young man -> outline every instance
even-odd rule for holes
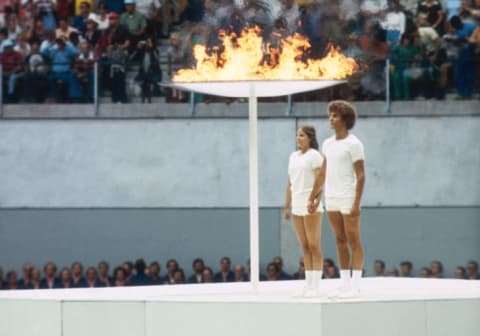
[[[332,101],[327,108],[331,128],[335,134],[323,142],[322,151],[326,168],[325,195],[326,207],[328,218],[336,238],[337,252],[342,285],[337,292],[331,294],[334,296],[347,297],[358,295],[359,291],[359,284],[364,264],[364,253],[360,237],[360,206],[365,181],[364,164],[364,150],[363,145],[357,137],[348,132],[354,127],[357,115],[354,107],[346,101]],[[352,282],[350,274],[350,268],[352,272]]]

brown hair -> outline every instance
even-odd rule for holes
[[[315,149],[318,150],[319,148],[318,142],[316,138],[316,131],[314,127],[309,125],[305,125],[300,127],[300,129],[306,134],[310,141],[310,147]]]
[[[328,114],[333,113],[339,113],[341,118],[345,123],[348,130],[352,129],[354,126],[356,121],[357,115],[356,109],[353,105],[346,101],[340,100],[336,100],[328,103],[327,110]]]

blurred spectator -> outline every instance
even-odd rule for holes
[[[480,274],[478,271],[478,264],[476,261],[472,260],[468,262],[466,267],[467,273],[467,279],[474,280],[479,280],[480,278]]]
[[[266,269],[267,275],[267,281],[276,281],[281,280],[280,277],[280,270],[278,266],[278,265],[273,262],[272,262],[268,264]]]
[[[29,55],[31,51],[31,47],[29,43],[28,42],[26,33],[21,33],[23,34],[18,35],[16,41],[15,48],[14,46],[14,51],[19,52],[22,56],[24,58],[28,55]]]
[[[75,72],[81,88],[83,100],[87,102],[92,102],[94,94],[94,65],[97,60],[92,50],[88,41],[82,41],[79,46],[80,51],[78,55],[75,60]]]
[[[301,257],[299,262],[299,266],[297,272],[296,271],[293,275],[293,279],[302,280],[300,279],[305,279],[305,272],[304,259],[305,258]],[[325,271],[324,272],[325,274]]]
[[[74,9],[74,14],[77,15],[81,15],[82,13],[82,7],[84,3],[88,3],[88,4],[91,9],[95,7],[94,6],[96,2],[95,0],[73,0],[74,4],[75,4]]]
[[[411,16],[415,16],[416,14],[419,0],[401,0],[399,1],[401,6],[406,13]]]
[[[150,104],[153,91],[158,88],[157,83],[162,80],[162,76],[160,64],[160,57],[153,38],[148,36],[145,41],[138,42],[136,51],[131,55],[131,59],[136,60],[139,64],[139,71],[135,79],[140,85],[141,89],[141,95],[142,103],[144,103],[146,99]]]
[[[471,19],[479,19],[480,17],[480,0],[475,0],[471,2],[469,1],[462,1],[462,6],[460,10],[459,15],[466,16]]]
[[[29,41],[35,40],[42,41],[46,38],[45,32],[46,30],[44,29],[43,22],[41,19],[35,19],[33,27],[28,32],[28,33],[27,37]]]
[[[139,286],[148,284],[150,281],[149,277],[145,272],[145,271],[147,267],[145,262],[144,259],[140,258],[141,259],[136,260],[134,268],[135,268],[136,273],[132,278],[131,283],[132,281],[132,285]]]
[[[85,1],[81,1],[80,6],[80,12],[76,15],[73,18],[71,25],[81,33],[84,34],[86,30],[86,22],[91,12],[91,7],[90,3]]]
[[[85,287],[86,283],[85,279],[83,275],[83,265],[79,262],[74,262],[71,267],[72,281],[72,287],[76,288]]]
[[[55,16],[58,18],[62,18],[63,17],[67,18],[72,16],[73,15],[71,5],[72,0],[56,0],[55,12]]]
[[[42,288],[41,273],[39,269],[35,267],[33,267],[32,270],[31,275],[32,273],[31,282],[28,286],[24,287],[26,289],[40,289]]]
[[[33,0],[34,10],[36,14],[35,16],[41,18],[43,23],[43,28],[47,30],[55,30],[56,26],[54,12],[55,4],[55,0]]]
[[[149,269],[149,284],[154,285],[158,285],[163,284],[163,281],[160,275],[161,268],[159,263],[156,261],[152,261],[154,262],[151,262],[148,269]]]
[[[388,277],[397,277],[399,276],[399,272],[398,269],[394,267],[395,268],[391,268],[387,270],[386,275]]]
[[[417,15],[421,15],[421,14],[425,15],[429,24],[433,28],[441,35],[443,34],[443,24],[445,15],[443,9],[442,5],[440,1],[434,0],[420,0],[418,4],[417,11]]]
[[[464,99],[472,98],[475,81],[475,66],[476,68],[475,59],[475,45],[469,41],[476,28],[475,24],[467,22],[464,23],[459,16],[455,15],[449,21],[455,33],[454,37],[448,35],[444,37],[454,42],[459,47],[458,57],[456,65],[456,78],[459,98]]]
[[[70,42],[65,38],[59,38],[54,45],[50,45],[42,46],[41,51],[45,56],[49,58],[52,64],[50,73],[47,75],[49,86],[50,96],[55,100],[62,100],[64,99],[62,91],[65,86],[70,100],[78,100],[81,96],[81,89],[77,77],[72,71],[75,58],[78,52],[71,42]]]
[[[31,285],[32,281],[32,275],[33,265],[30,263],[25,263],[22,268],[23,276],[18,282],[20,287],[23,288],[27,288]],[[3,278],[1,275],[0,278],[0,284],[3,280]],[[1,289],[1,284],[0,287]]]
[[[125,281],[129,283],[130,283],[133,276],[133,270],[134,266],[133,262],[129,261],[125,261],[122,265],[122,267],[125,271]]]
[[[6,289],[12,290],[21,289],[21,288],[18,283],[18,279],[17,274],[15,271],[8,271],[6,275]]]
[[[166,265],[167,271],[167,275],[164,277],[163,282],[166,284],[171,284],[175,283],[174,276],[175,272],[179,269],[178,263],[175,259],[171,259],[169,260],[168,260]]]
[[[66,268],[62,268],[60,272],[60,278],[55,287],[53,288],[72,288],[73,286],[71,275],[71,273],[69,269],[65,267]]]
[[[172,33],[170,36],[170,42],[168,47],[167,52],[171,66],[169,73],[169,77],[172,78],[176,71],[181,68],[185,67],[186,56],[185,51],[185,46],[182,42],[181,37],[179,33]],[[177,89],[172,89],[171,98],[174,101],[185,101],[187,96],[185,92]]]
[[[202,259],[198,258],[193,261],[192,266],[192,267],[194,274],[189,277],[188,282],[191,283],[202,283],[203,281],[203,272],[205,267],[204,262]]]
[[[376,22],[385,16],[385,12],[388,8],[388,4],[387,0],[363,0],[360,8],[362,16],[368,21]]]
[[[214,277],[212,269],[209,267],[205,267],[202,274],[203,278],[203,282],[206,283],[213,283],[214,281]]]
[[[143,40],[146,29],[146,18],[140,13],[136,9],[136,0],[125,0],[125,12],[121,15],[120,20],[120,24],[126,27],[129,31],[132,45],[134,47],[138,41]]]
[[[111,285],[113,282],[112,278],[109,275],[109,263],[105,261],[100,261],[97,267],[98,269],[98,280],[106,286],[111,286]]]
[[[146,26],[145,33],[155,38],[159,35],[157,31],[159,28],[158,16],[159,10],[161,6],[161,0],[136,0],[136,9],[146,20]]]
[[[386,31],[386,40],[390,45],[395,46],[399,43],[402,36],[405,32],[406,22],[406,17],[401,8],[398,0],[389,0],[389,7],[385,17],[381,23],[381,25]]]
[[[247,273],[245,272],[245,268],[243,265],[239,264],[238,264],[234,266],[234,281],[237,282],[247,282],[249,281]]]
[[[51,289],[57,286],[58,282],[58,280],[56,277],[57,270],[57,266],[52,262],[49,262],[45,264],[44,269],[44,277],[41,281],[40,288],[44,288]]]
[[[95,47],[101,35],[101,33],[97,28],[97,21],[91,16],[89,16],[86,21],[86,30],[83,34],[82,36],[84,40],[88,42],[92,47]]]
[[[461,266],[457,266],[455,270],[455,278],[458,279],[466,279],[466,270],[465,268]]]
[[[374,266],[374,276],[385,276],[385,264],[383,260],[376,260]]]
[[[410,36],[402,35],[400,44],[393,49],[394,71],[393,76],[394,98],[397,99],[405,99],[409,100],[411,96],[410,89],[410,83],[413,78],[417,79],[422,76],[422,68],[414,62],[420,61],[420,49],[415,46]]]
[[[420,270],[419,275],[419,277],[424,278],[430,278],[432,274],[431,275],[431,271],[430,269],[426,267],[422,267]]]
[[[215,282],[233,282],[234,280],[234,274],[231,270],[231,261],[229,257],[222,257],[220,261],[220,267],[221,271],[216,274],[214,278]]]
[[[411,262],[409,261],[402,261],[400,264],[400,276],[405,277],[411,277],[413,276],[412,272],[413,266]]]
[[[86,272],[85,287],[92,288],[102,287],[106,287],[106,284],[100,281],[99,280],[97,276],[97,270],[93,267],[88,267],[87,271]]]
[[[116,267],[114,271],[114,281],[113,285],[116,287],[122,287],[130,285],[127,279],[127,274],[126,270],[122,267]]]
[[[17,90],[17,79],[21,76],[23,69],[23,58],[22,54],[14,50],[14,43],[10,40],[6,40],[3,44],[3,52],[0,56],[0,63],[2,64],[3,85],[7,84],[7,90],[2,91],[7,93],[6,101],[9,102],[18,101]]]
[[[273,259],[273,264],[274,262],[277,266],[279,271],[279,280],[291,280],[292,278],[292,276],[286,273],[283,268],[283,259],[279,256],[278,256]]]
[[[105,0],[103,1],[106,5],[107,12],[113,12],[120,15],[121,14],[123,13],[124,9],[124,1],[120,0]]]
[[[58,23],[58,27],[55,32],[57,40],[59,38],[66,38],[68,39],[70,37],[71,33],[79,33],[79,30],[69,25],[67,17],[60,17],[57,22]]]
[[[173,279],[173,283],[171,284],[185,284],[185,275],[183,269],[179,268],[174,272]]]
[[[14,41],[15,41],[17,37],[21,34],[23,30],[22,29],[18,22],[17,14],[13,14],[8,17],[6,29],[7,27],[7,30],[8,38]]]
[[[107,8],[105,2],[99,2],[98,4],[96,13],[90,13],[89,17],[88,18],[96,21],[98,30],[103,32],[105,30],[109,27],[109,20],[107,12]]]
[[[327,279],[330,279],[339,278],[339,273],[338,268],[334,265],[330,265],[325,268],[324,267],[324,272],[323,277]]]
[[[439,261],[432,261],[431,264],[431,277],[434,278],[443,278],[443,264]]]

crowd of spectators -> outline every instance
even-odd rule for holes
[[[166,270],[162,271],[161,264],[157,261],[153,261],[148,264],[143,259],[139,259],[134,262],[127,261],[111,270],[108,262],[102,261],[95,267],[91,266],[84,270],[84,266],[79,262],[75,262],[69,267],[64,267],[59,270],[54,262],[48,262],[43,267],[43,275],[41,270],[30,263],[24,263],[21,277],[14,271],[9,271],[4,275],[0,267],[0,289],[8,290],[23,289],[81,288],[94,287],[111,287],[157,285],[234,282],[242,282],[249,281],[250,268],[241,264],[237,264],[233,266],[229,257],[221,257],[218,272],[214,272],[213,268],[206,265],[201,258],[194,259],[192,263],[192,270],[188,277],[183,269],[175,259],[168,260],[166,264]],[[276,257],[267,265],[265,274],[260,274],[260,281],[275,281],[305,279],[305,272],[303,260],[300,260],[298,270],[293,274],[286,273],[283,268],[283,261],[281,257]],[[408,261],[402,261],[398,267],[387,268],[383,260],[375,260],[372,276],[405,277],[415,277],[412,263]],[[456,279],[480,280],[480,275],[477,261],[471,260],[465,266],[457,266],[454,273]],[[429,278],[444,278],[443,264],[439,261],[432,261],[430,267],[422,267],[416,277]],[[331,279],[339,277],[338,269],[333,260],[326,258],[324,262],[324,278]]]
[[[93,97],[93,66],[97,61],[101,92],[110,91],[112,102],[127,102],[126,73],[130,64],[137,64],[135,80],[141,89],[142,101],[150,101],[153,93],[160,90],[157,84],[178,68],[195,65],[192,51],[194,44],[202,44],[212,48],[213,52],[220,52],[218,34],[219,30],[237,34],[248,24],[262,27],[265,43],[278,46],[281,38],[294,33],[300,33],[308,37],[312,46],[306,57],[322,57],[330,43],[340,46],[346,55],[355,58],[360,65],[360,71],[349,79],[349,83],[330,92],[326,99],[339,98],[354,100],[384,99],[387,73],[392,76],[391,85],[394,99],[410,99],[420,96],[443,99],[448,89],[456,88],[458,99],[468,99],[474,96],[480,56],[480,0],[324,0],[311,1],[279,0],[266,1],[258,0],[115,0],[8,0],[0,2],[0,62],[3,66],[4,102],[31,101],[65,101],[74,102],[91,101]],[[168,37],[168,73],[163,74],[157,42]],[[186,101],[186,93],[174,91],[168,94],[172,100]],[[387,59],[391,65],[386,72]]]

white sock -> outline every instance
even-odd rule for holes
[[[310,271],[305,271],[306,283],[306,287],[310,289],[313,288],[314,288],[314,272],[309,270]]]
[[[352,270],[352,289],[356,291],[360,290],[359,289],[359,286],[360,280],[362,277],[362,270]]]
[[[317,290],[320,286],[320,283],[322,279],[323,273],[323,271],[320,271],[316,270],[318,271],[313,271],[314,275],[314,285]]]
[[[343,287],[349,287],[350,285],[350,270],[348,269],[341,269],[340,272],[341,283]]]

